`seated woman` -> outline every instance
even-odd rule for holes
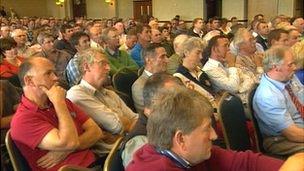
[[[181,79],[182,82],[187,86],[197,91],[206,97],[212,103],[214,108],[216,108],[215,101],[214,92],[210,81],[209,78],[206,73],[205,73],[201,70],[201,66],[202,52],[204,48],[204,45],[201,39],[194,37],[187,39],[182,45],[183,49],[183,54],[182,63],[178,68],[175,74],[172,74],[175,76]]]
[[[17,52],[16,48],[17,44],[14,39],[10,38],[3,38],[1,39],[0,40],[0,68],[1,74],[0,72],[1,79],[5,79],[10,81],[13,85],[20,87],[21,87],[17,75],[19,71],[19,67],[23,61],[23,58],[19,57],[17,57]]]

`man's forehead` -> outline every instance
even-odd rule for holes
[[[47,59],[40,57],[35,57],[37,58],[33,60],[32,63],[33,66],[29,72],[36,72],[43,73],[50,70],[54,70],[54,64],[50,61]]]

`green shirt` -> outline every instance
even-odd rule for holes
[[[123,68],[127,68],[131,70],[137,71],[138,69],[138,65],[136,63],[127,52],[119,50],[117,51],[112,55],[109,52],[107,48],[105,51],[105,52],[109,60],[110,68],[110,73],[111,77],[113,75],[119,70]]]

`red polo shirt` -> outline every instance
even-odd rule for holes
[[[12,120],[11,125],[11,134],[12,138],[23,155],[27,160],[32,170],[46,170],[36,165],[38,159],[45,155],[49,151],[40,149],[37,147],[43,138],[50,130],[54,128],[58,128],[59,125],[56,113],[52,103],[49,102],[49,107],[45,109],[39,109],[37,105],[29,100],[24,96],[22,96],[21,102]],[[65,160],[64,160],[50,169],[48,170],[58,170],[62,166],[68,164],[86,167],[96,160],[95,159],[94,154],[88,149],[86,150],[76,151],[68,155]],[[88,116],[74,104],[70,101],[66,99],[66,103],[71,115],[72,115],[75,125],[79,135],[81,135],[84,131],[81,126],[88,120]]]

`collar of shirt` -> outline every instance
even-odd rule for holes
[[[101,46],[93,40],[91,38],[90,42],[90,46],[93,48],[97,48]]]
[[[106,50],[105,50],[110,56],[115,57],[119,57],[120,55],[120,54],[119,50],[113,51],[112,49],[106,48]]]
[[[220,62],[211,58],[209,58],[208,61],[209,64],[213,66],[220,67],[226,68],[224,66],[224,65]]]
[[[285,83],[278,81],[275,80],[270,78],[271,77],[268,77],[266,73],[265,73],[262,78],[263,80],[263,78],[266,79],[277,88],[281,91],[284,91],[285,90],[285,86],[289,84],[291,82],[289,81]]]
[[[202,37],[203,33],[204,35],[203,31],[198,32],[194,29],[193,28],[193,32],[197,34],[201,37]]]
[[[26,107],[28,109],[32,111],[37,111],[39,110],[39,106],[35,103],[33,102],[23,95],[22,94],[22,98],[21,101],[22,105]],[[52,104],[48,99],[47,103],[47,107],[43,109],[45,109],[49,108],[53,105]]]
[[[91,94],[93,96],[98,92],[102,94],[105,94],[106,92],[104,89],[98,90],[94,87],[91,85],[86,81],[82,79],[79,85],[87,90],[87,92]]]
[[[153,75],[152,73],[146,70],[143,71],[149,76],[149,77]]]
[[[265,36],[260,35],[260,36],[263,40],[267,41],[267,38],[263,37]]]

